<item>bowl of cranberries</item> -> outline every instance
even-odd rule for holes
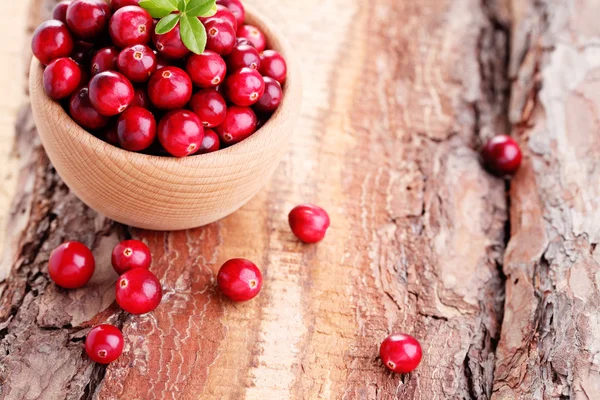
[[[205,225],[231,214],[247,202],[266,184],[285,153],[299,114],[302,92],[298,68],[290,45],[269,20],[238,0],[181,0],[177,2],[160,0],[72,0],[59,3],[53,11],[53,18],[41,24],[32,37],[33,59],[30,74],[30,91],[33,113],[42,143],[52,164],[69,188],[88,206],[116,221],[136,227],[157,230],[180,230]],[[181,9],[160,9],[175,3]]]

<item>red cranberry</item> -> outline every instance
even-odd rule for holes
[[[146,269],[140,268],[136,268],[127,271],[120,276],[116,284],[116,301],[122,309],[132,314],[146,314],[156,309],[162,300],[162,288],[158,279],[153,273]]]
[[[163,117],[159,124],[158,131],[158,138],[160,143],[168,153],[176,157],[184,157],[196,153],[201,147],[204,135],[204,130],[200,120],[194,113],[186,110],[176,110],[168,113]]]
[[[134,89],[134,97],[132,102],[129,107],[141,107],[147,109],[151,108],[151,103],[145,88],[141,87],[139,87]]]
[[[240,37],[236,38],[236,46],[245,45],[251,45],[251,43],[245,38],[238,38]]]
[[[66,15],[69,4],[70,6],[71,0],[64,0],[66,1],[62,1],[55,6],[52,13],[52,19],[61,21],[65,24],[67,23],[66,20]]]
[[[205,133],[200,150],[197,154],[205,154],[217,151],[220,149],[220,143],[219,139],[217,135],[213,130],[209,129],[205,129],[204,132]]]
[[[133,82],[140,83],[147,81],[156,69],[156,57],[153,51],[148,46],[142,45],[134,45],[134,46],[123,49],[119,55],[117,62],[118,68],[120,72]]]
[[[281,55],[281,54],[273,50],[265,50],[261,56],[261,65],[259,69],[260,73],[264,76],[270,77],[276,80],[281,84],[285,82],[287,74],[287,67],[285,59]]]
[[[119,143],[116,124],[111,124],[103,133],[101,139],[114,146],[119,147]]]
[[[46,65],[58,58],[69,57],[74,47],[74,42],[71,34],[65,24],[56,20],[50,20],[42,23],[35,31],[32,38],[32,51],[34,55],[42,64]]]
[[[109,33],[114,43],[119,47],[123,48],[136,45],[144,45],[150,42],[153,26],[153,20],[150,14],[143,8],[136,6],[127,6],[117,10],[110,20],[109,27]]]
[[[397,373],[406,374],[411,372],[416,369],[420,362],[422,357],[422,351],[421,346],[415,338],[409,335],[403,334],[397,334],[388,336],[383,342],[380,347],[380,357],[385,366],[390,370]]]
[[[76,62],[69,58],[59,58],[50,63],[43,72],[43,87],[48,96],[55,100],[59,100],[70,96],[76,91],[80,84],[82,76],[80,68]]]
[[[69,112],[73,120],[85,129],[96,130],[104,127],[109,124],[110,119],[109,118],[98,113],[92,104],[89,98],[89,89],[85,87],[80,89],[72,96],[70,101]]]
[[[266,50],[266,36],[257,27],[250,25],[243,25],[238,28],[237,33],[237,37],[246,38],[250,43],[253,46],[261,53]]]
[[[113,250],[111,260],[114,270],[120,275],[129,270],[136,268],[149,269],[152,260],[150,251],[147,245],[138,240],[126,240],[119,243]]]
[[[330,218],[325,210],[315,205],[307,204],[295,207],[289,214],[289,224],[293,233],[297,238],[306,243],[316,243],[323,240],[330,225]]]
[[[102,0],[75,0],[68,6],[66,17],[68,26],[74,35],[84,40],[90,40],[98,37],[106,30],[110,16],[110,8],[108,4]]]
[[[223,293],[232,300],[238,302],[251,300],[258,295],[262,287],[262,274],[255,264],[248,260],[244,259],[233,259],[226,262],[220,269],[217,278],[219,288]]]
[[[89,96],[92,104],[100,114],[107,116],[111,116],[119,114],[126,110],[133,100],[134,94],[134,90],[132,85],[128,79],[120,73],[112,71],[105,71],[94,76],[90,82],[89,87]]]
[[[230,24],[235,31],[237,31],[237,26],[238,26],[236,18],[232,12],[228,8],[224,6],[219,4],[217,7],[217,11],[212,17],[201,18],[202,23],[204,23],[210,18],[215,18],[222,19]]]
[[[92,57],[94,50],[94,45],[83,41],[76,41],[73,50],[71,54],[71,58],[75,60],[80,66],[86,66],[90,61]],[[82,72],[86,72],[83,69]]]
[[[127,6],[138,6],[140,0],[111,0],[111,5],[114,11]]]
[[[283,92],[280,84],[276,80],[269,77],[264,77],[265,87],[265,91],[263,95],[259,100],[254,106],[255,110],[261,113],[272,113],[278,108],[281,103],[283,96]]]
[[[97,52],[92,59],[91,64],[91,72],[93,76],[101,72],[110,71],[115,71],[117,68],[117,59],[119,54],[119,50],[115,47],[107,47],[102,49]]]
[[[212,128],[221,124],[225,119],[227,112],[227,106],[223,97],[213,89],[207,89],[198,92],[191,98],[190,107],[194,113],[198,116],[204,127]]]
[[[227,69],[226,63],[220,55],[207,49],[205,52],[199,55],[193,54],[187,59],[186,70],[194,84],[202,88],[206,88],[218,86],[224,79],[226,75]]]
[[[482,150],[482,154],[485,165],[489,171],[499,176],[514,174],[519,169],[522,159],[522,152],[517,142],[507,135],[498,135],[488,141]]]
[[[245,10],[240,0],[217,0],[217,4],[223,5],[229,9],[235,17],[237,22],[237,26],[241,26],[245,20]]]
[[[104,324],[95,327],[89,332],[86,338],[85,345],[86,352],[92,361],[102,364],[108,364],[116,360],[122,354],[124,343],[122,332],[116,327],[112,325]]]
[[[156,71],[151,78],[148,87],[148,93],[152,102],[157,108],[166,110],[184,108],[189,101],[192,95],[192,81],[185,71],[177,67],[166,67]]]
[[[228,108],[226,117],[223,123],[213,129],[219,136],[221,142],[227,145],[231,145],[239,142],[247,138],[255,132],[258,123],[256,115],[251,108],[245,107],[232,106]]]
[[[146,109],[139,107],[130,107],[120,116],[117,125],[117,131],[119,143],[123,149],[131,151],[141,151],[146,149],[152,145],[156,137],[156,123],[153,114]]]
[[[153,42],[159,54],[167,58],[174,59],[182,59],[190,53],[189,49],[182,42],[180,34],[180,23],[174,29],[164,34],[152,34]]]
[[[265,89],[265,83],[261,75],[256,70],[248,68],[242,68],[229,76],[226,80],[225,85],[225,92],[230,101],[239,106],[249,106],[255,104],[261,97],[264,93]]]
[[[228,55],[233,49],[236,42],[236,34],[234,29],[227,21],[216,18],[210,18],[204,23],[207,34],[207,43],[206,48],[222,55]]]
[[[49,270],[50,278],[59,286],[68,289],[80,288],[87,284],[93,275],[95,268],[95,261],[92,252],[82,243],[75,241],[70,241],[62,244],[51,252],[49,263]]]
[[[236,45],[236,46],[226,59],[228,71],[235,71],[245,67],[257,70],[260,68],[261,58],[257,50],[252,46],[248,44],[243,44],[241,45]]]

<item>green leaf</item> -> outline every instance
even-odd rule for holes
[[[187,1],[185,0],[179,0],[178,3],[178,9],[183,12],[185,9]]]
[[[170,9],[170,11],[174,11],[178,10],[178,0],[151,0],[155,5],[163,9]]]
[[[160,20],[156,27],[156,34],[165,34],[169,32],[175,28],[180,19],[181,14],[170,14]]]
[[[206,47],[207,37],[206,31],[204,26],[196,16],[187,15],[181,19],[180,33],[182,41],[189,50],[196,54],[202,54]]]
[[[214,7],[216,13],[216,5],[215,0],[190,0],[186,6],[186,12],[185,10],[186,15],[191,16],[197,17],[202,16],[207,13]]]
[[[200,17],[204,17],[205,18],[210,17],[216,14],[218,10],[217,6],[215,3],[212,8],[207,12],[204,14],[200,15]]]
[[[173,10],[160,7],[153,3],[153,0],[142,0],[138,5],[148,11],[153,18],[162,18],[170,14]]]

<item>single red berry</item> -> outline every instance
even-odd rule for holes
[[[250,43],[253,46],[257,49],[259,53],[265,52],[267,40],[266,37],[262,31],[256,27],[251,25],[243,25],[238,28],[237,33],[237,37],[246,38]]]
[[[265,91],[263,95],[259,100],[254,106],[255,110],[262,113],[273,113],[279,106],[283,98],[283,92],[281,86],[278,81],[272,78],[268,77],[264,77],[265,87]]]
[[[498,135],[488,141],[482,150],[482,154],[485,166],[491,172],[499,176],[510,175],[514,174],[519,169],[522,159],[522,152],[517,142],[507,135]]]
[[[132,102],[129,107],[139,107],[143,108],[148,109],[151,107],[151,102],[147,93],[146,89],[143,87],[138,87],[134,89],[134,97]]]
[[[382,343],[380,347],[380,357],[385,366],[390,370],[397,373],[406,374],[411,372],[417,368],[422,358],[422,351],[420,343],[412,336],[404,334],[395,334],[387,337]]]
[[[83,67],[89,64],[94,54],[95,49],[93,44],[82,41],[76,41],[73,50],[71,54],[71,58],[78,63],[82,67],[82,72],[86,72]]]
[[[264,93],[265,89],[265,83],[261,75],[256,70],[248,68],[243,68],[228,76],[225,82],[225,92],[230,101],[239,106],[250,106],[256,103]]]
[[[80,84],[82,76],[80,68],[76,62],[69,58],[60,58],[51,62],[46,68],[43,73],[43,87],[48,96],[55,100],[59,100],[70,96],[76,91]]]
[[[92,361],[102,364],[108,364],[118,359],[122,353],[124,345],[123,336],[121,330],[112,325],[104,324],[95,327],[89,332],[86,338],[85,345],[86,352]]]
[[[217,0],[217,4],[223,5],[229,9],[235,17],[237,22],[237,26],[241,26],[245,20],[245,10],[240,0]]]
[[[119,54],[119,50],[115,47],[106,47],[96,52],[92,59],[91,64],[91,72],[92,76],[102,72],[109,71],[113,71],[117,70],[117,59]]]
[[[108,128],[107,127],[100,138],[107,142],[108,143],[114,146],[119,147],[119,143],[116,124],[111,124]]]
[[[113,250],[111,260],[114,270],[120,275],[131,269],[138,268],[149,269],[152,260],[150,250],[146,244],[138,240],[126,240],[119,243]]]
[[[82,243],[75,241],[70,241],[62,244],[52,251],[49,260],[49,274],[51,279],[59,286],[68,289],[80,288],[87,284],[93,275],[95,268],[95,261],[92,252]]]
[[[177,67],[171,67],[161,68],[155,72],[150,79],[148,87],[148,93],[151,101],[157,108],[165,110],[178,109],[185,107],[190,100],[192,95],[192,81],[185,71]]]
[[[140,268],[135,268],[127,271],[120,276],[116,284],[116,300],[119,306],[124,310],[132,314],[143,314],[148,313],[156,309],[162,300],[162,288],[158,279],[153,273],[146,269]]]
[[[113,10],[115,11],[121,8],[128,6],[138,6],[140,0],[111,0],[111,5]]]
[[[85,129],[96,130],[107,126],[110,120],[109,118],[98,113],[92,104],[89,98],[89,90],[87,87],[83,87],[73,94],[70,100],[69,108],[69,112],[73,120]]]
[[[133,45],[122,50],[118,57],[117,63],[119,71],[125,75],[129,79],[133,82],[140,83],[146,82],[155,71],[157,62],[155,54],[148,46],[142,45]]]
[[[158,34],[154,33],[152,37],[155,47],[161,56],[171,59],[182,59],[190,53],[189,49],[183,44],[180,33],[180,24],[177,24],[175,28],[164,34]]]
[[[236,18],[232,12],[226,7],[222,5],[218,4],[217,7],[217,11],[214,15],[210,17],[200,18],[202,23],[204,23],[210,18],[216,18],[221,19],[227,22],[231,25],[235,33],[237,30],[237,26],[238,26]]]
[[[306,243],[316,243],[323,240],[330,225],[330,219],[326,211],[322,208],[315,205],[305,204],[296,207],[289,213],[289,224],[292,231],[297,238]]]
[[[91,80],[89,86],[89,96],[92,104],[100,114],[107,116],[113,116],[121,113],[127,109],[133,100],[134,94],[134,89],[130,81],[120,73],[112,71],[105,71],[94,76]]]
[[[211,128],[218,126],[224,121],[227,113],[227,105],[223,97],[213,89],[206,89],[196,93],[192,98],[190,104],[190,108],[198,117],[204,127]]]
[[[232,300],[238,302],[247,301],[252,299],[258,295],[262,287],[262,274],[255,264],[248,260],[244,259],[233,259],[226,262],[220,269],[217,278],[219,288],[223,293]]]
[[[109,32],[113,41],[118,47],[123,48],[138,45],[144,45],[150,42],[153,28],[153,20],[150,14],[144,9],[138,6],[126,6],[117,10],[112,17],[109,24]]]
[[[261,65],[259,69],[260,73],[264,76],[267,76],[276,80],[281,84],[285,82],[287,75],[287,65],[285,59],[281,55],[281,54],[273,50],[267,50],[262,53],[261,58]]]
[[[213,130],[209,129],[204,129],[204,136],[200,150],[197,154],[205,154],[214,152],[220,150],[220,141],[218,136]]]
[[[70,6],[71,0],[65,0],[60,2],[53,8],[52,15],[52,19],[61,21],[65,24],[67,23],[66,20],[66,15],[69,4]]]
[[[216,87],[223,81],[226,75],[227,69],[226,63],[220,55],[210,50],[207,50],[200,55],[192,54],[188,59],[186,65],[186,70],[194,84],[202,88]]]
[[[235,144],[247,138],[255,132],[258,123],[256,115],[252,109],[248,107],[232,106],[228,108],[226,117],[223,123],[213,129],[219,136],[221,142],[227,145]]]
[[[74,47],[74,43],[73,38],[66,25],[58,20],[50,20],[42,23],[35,31],[32,38],[32,51],[34,55],[42,64],[47,65],[55,59],[65,57],[69,57]]]
[[[245,67],[257,70],[259,69],[261,62],[261,58],[257,50],[252,46],[248,44],[242,44],[240,45],[236,45],[232,51],[227,57],[226,61],[227,63],[227,67],[229,71],[235,71]]]
[[[168,153],[176,157],[184,157],[198,152],[202,144],[204,133],[204,129],[198,117],[190,111],[186,110],[176,110],[168,113],[161,119],[158,129],[158,138],[160,143]]]
[[[110,6],[102,0],[74,0],[68,7],[66,16],[67,24],[74,35],[84,40],[90,40],[95,39],[105,32],[111,14]]]
[[[119,143],[123,149],[131,151],[141,151],[146,149],[152,145],[156,137],[156,123],[153,114],[146,109],[139,107],[130,107],[122,113],[117,122],[117,131]]]
[[[210,17],[204,24],[207,35],[207,43],[206,48],[222,55],[228,55],[233,49],[236,42],[236,33],[232,26],[226,20]]]

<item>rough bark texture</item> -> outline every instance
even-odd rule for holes
[[[128,229],[99,216],[72,196],[53,170],[38,143],[29,108],[25,106],[17,126],[17,148],[21,162],[19,189],[9,222],[10,239],[0,271],[0,399],[245,399],[511,399],[600,398],[598,363],[600,328],[595,309],[598,305],[598,191],[600,187],[598,123],[598,29],[591,1],[371,0],[255,0],[256,6],[278,22],[304,60],[305,107],[291,150],[268,187],[236,214],[210,226],[184,232],[160,233]],[[153,271],[162,280],[166,295],[156,312],[140,317],[120,312],[114,303],[113,286],[116,278],[109,261],[110,250],[120,239],[131,236],[147,241],[154,255]],[[93,247],[99,270],[85,289],[61,291],[49,282],[46,267],[49,252],[64,239],[78,239]],[[224,300],[214,288],[216,270],[227,259],[240,256],[256,260],[266,277],[262,295],[254,301],[237,305]],[[509,186],[481,169],[477,150],[483,140],[512,127],[526,154],[523,168]],[[388,334],[399,330],[419,337],[425,353],[420,369],[406,377],[387,373],[377,358],[378,344]],[[329,210],[334,224],[325,242],[317,246],[301,246],[290,234],[285,215],[296,203],[317,202]],[[107,321],[122,326],[127,344],[123,356],[107,368],[92,364],[83,354],[82,341],[91,325]],[[32,2],[32,26],[48,15],[52,0]]]

